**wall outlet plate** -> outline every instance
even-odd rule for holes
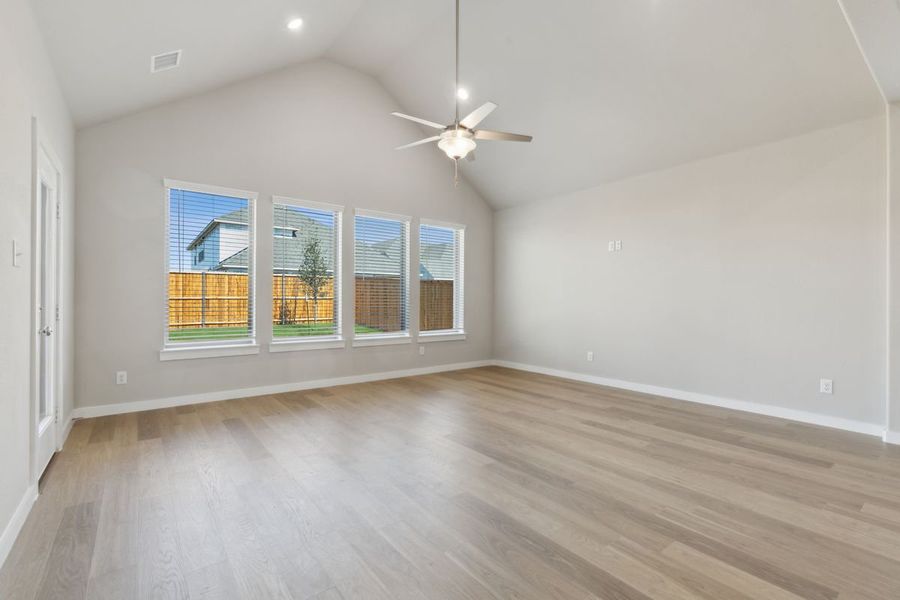
[[[833,381],[830,379],[820,379],[820,387],[819,392],[825,394],[833,394]]]
[[[591,360],[592,362],[594,358],[594,354],[593,351],[587,351],[586,356],[586,360],[590,362]]]
[[[122,385],[127,384],[127,371],[117,371],[116,374],[116,385]]]
[[[419,355],[425,355],[425,351],[426,349],[424,345],[420,345],[419,348]]]

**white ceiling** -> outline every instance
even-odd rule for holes
[[[900,0],[840,0],[865,55],[886,100],[890,102],[900,101],[900,29]]]
[[[562,3],[530,0],[462,0],[462,81],[472,92],[469,108],[491,99],[501,107],[482,124],[489,128],[534,134],[534,144],[480,143],[476,162],[463,165],[466,175],[492,205],[503,207],[590,187],[601,183],[873,115],[883,110],[882,101],[836,0],[567,0]],[[398,101],[398,109],[441,122],[452,121],[452,0],[131,0],[32,0],[76,121],[81,127],[289,64],[324,56],[377,76]],[[151,76],[150,55],[183,48],[183,67]],[[296,14],[306,21],[299,35],[286,31],[283,23]],[[409,152],[439,152],[431,146]]]
[[[125,0],[31,0],[77,126],[85,126],[181,97],[187,96],[283,66],[320,57],[352,20],[361,5],[360,0]],[[151,55],[183,49],[182,67],[155,74],[150,73]],[[305,19],[305,25],[298,33],[288,31],[284,25],[294,15]]]

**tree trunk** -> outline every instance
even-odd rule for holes
[[[279,322],[282,326],[287,324],[286,296],[285,295],[285,275],[282,271],[281,278],[281,300],[279,314]]]
[[[314,291],[313,296],[313,327],[317,326],[318,318],[318,293]]]

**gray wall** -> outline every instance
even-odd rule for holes
[[[73,266],[72,262],[74,178],[74,129],[27,2],[23,0],[4,0],[0,5],[0,369],[0,533],[4,530],[30,483],[30,353],[32,341],[32,181],[32,117],[36,118],[45,138],[61,161],[63,214],[61,237],[63,265],[59,338],[62,344],[63,423],[71,411],[73,400],[72,320]],[[13,240],[17,240],[24,252],[20,268],[13,267],[11,253]]]
[[[495,356],[499,359],[834,416],[879,425],[884,423],[886,340],[886,255],[885,120],[874,118],[507,210],[495,213]],[[819,378],[834,379],[834,395],[818,394]],[[608,253],[608,240],[623,240],[622,252]],[[586,362],[587,350],[594,351],[594,362]]]
[[[76,348],[76,405],[91,406],[185,395],[487,359],[492,348],[492,211],[465,182],[454,188],[450,162],[431,147],[395,153],[393,147],[425,136],[418,127],[388,115],[400,107],[374,79],[333,63],[322,61],[302,65],[80,131],[77,137],[78,178],[76,319],[79,331]],[[267,314],[271,292],[271,230],[271,194],[345,205],[345,234],[351,231],[353,208],[365,208],[466,224],[466,341],[428,344],[425,357],[412,345],[269,354],[266,347],[272,335],[268,326],[260,326],[261,354],[252,356],[161,362],[158,357],[164,328],[164,177],[258,191],[258,299],[261,315]],[[344,298],[352,289],[352,236],[344,235]],[[116,370],[128,370],[128,385],[115,386]],[[413,282],[410,311],[418,314],[417,282]],[[352,303],[344,301],[344,323],[353,323]],[[417,232],[413,228],[412,253],[417,252]]]

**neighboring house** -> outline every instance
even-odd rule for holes
[[[248,261],[248,244],[247,209],[240,209],[221,216],[209,222],[187,248],[192,258],[192,270],[224,272],[246,272]],[[302,264],[304,249],[309,239],[317,237],[322,241],[321,245],[326,264],[332,263],[333,248],[330,242],[331,232],[327,226],[295,211],[287,210],[282,206],[275,206],[274,218],[273,263],[275,272],[295,273]],[[398,266],[403,249],[399,237],[372,244],[356,240],[356,272],[363,276],[399,276]],[[425,244],[422,251],[424,257],[420,265],[420,278],[424,280],[454,280],[453,245],[448,243]]]
[[[209,222],[193,241],[188,245],[187,249],[191,254],[192,259],[191,270],[227,271],[232,270],[221,266],[227,259],[241,250],[245,251],[248,246],[247,212],[245,208],[221,216]],[[243,270],[247,270],[245,262]]]

